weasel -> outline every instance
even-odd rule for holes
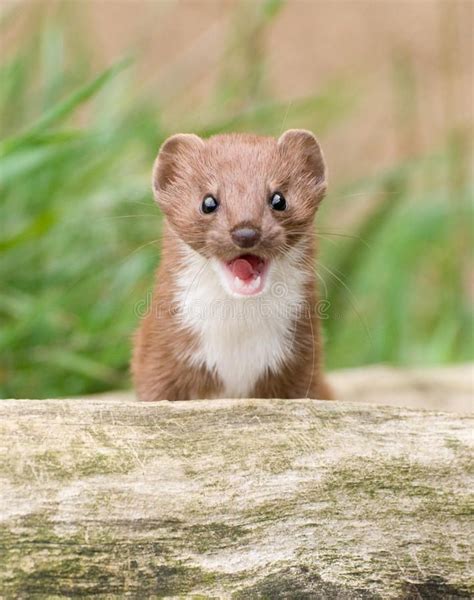
[[[177,134],[164,141],[154,165],[152,181],[154,196],[164,215],[162,254],[151,306],[136,333],[131,367],[136,391],[140,399],[150,401],[228,397],[301,398],[330,399],[331,393],[322,371],[322,347],[319,326],[314,258],[315,251],[314,216],[326,190],[326,167],[319,143],[310,131],[289,129],[278,138],[241,134],[216,135],[205,140],[193,134]]]

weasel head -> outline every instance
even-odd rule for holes
[[[304,238],[312,239],[314,215],[325,193],[327,185],[326,167],[320,145],[312,133],[304,130],[288,130],[278,138],[239,134],[217,135],[205,140],[193,134],[177,134],[166,140],[160,150],[153,169],[153,193],[176,235],[195,251],[212,260],[218,270],[225,288],[232,296],[254,296],[264,292],[272,262],[284,256]]]

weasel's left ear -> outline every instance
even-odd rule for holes
[[[327,183],[327,171],[322,151],[320,146],[315,136],[309,131],[301,129],[290,129],[283,133],[279,138],[277,144],[282,157],[297,169],[301,169],[306,172],[312,177],[317,189],[317,193],[322,195],[326,191]]]
[[[161,194],[166,191],[169,186],[178,179],[181,173],[185,177],[192,159],[204,146],[204,141],[198,136],[194,134],[177,134],[168,138],[163,144],[155,161],[153,169],[152,185],[155,198],[159,203]]]

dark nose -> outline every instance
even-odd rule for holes
[[[260,231],[254,228],[250,227],[241,227],[235,229],[231,232],[231,236],[235,244],[243,248],[249,248],[257,244],[261,236]]]

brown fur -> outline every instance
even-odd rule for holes
[[[311,133],[299,130],[290,130],[278,139],[239,134],[215,136],[205,141],[193,135],[179,134],[168,139],[160,150],[153,172],[153,187],[155,196],[165,215],[165,222],[161,264],[158,271],[151,309],[143,320],[135,338],[132,369],[137,395],[144,400],[171,400],[216,397],[222,394],[222,381],[205,367],[192,367],[184,356],[200,344],[195,333],[185,328],[180,322],[175,299],[176,275],[183,266],[182,247],[186,244],[205,257],[230,260],[243,252],[233,244],[230,232],[237,227],[247,225],[258,228],[262,235],[255,253],[269,259],[281,256],[287,248],[304,239],[308,241],[302,268],[310,268],[314,259],[313,217],[326,189],[326,170],[319,145]],[[267,372],[257,383],[250,396],[263,397],[296,398],[308,396],[314,398],[330,398],[331,394],[322,374],[322,351],[316,307],[317,298],[314,275],[306,287],[306,305],[296,321],[292,358],[276,373]],[[277,189],[288,199],[288,210],[280,213],[271,210],[268,203],[268,196]],[[199,208],[205,194],[212,194],[220,200],[219,210],[209,215],[201,214]]]

